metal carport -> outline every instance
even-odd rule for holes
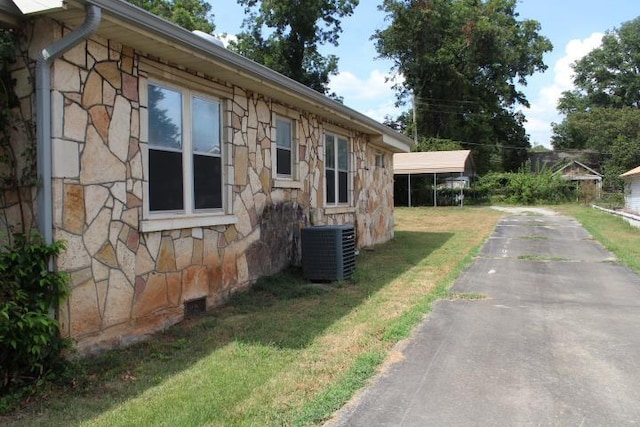
[[[470,150],[456,150],[452,151],[416,152],[394,154],[393,161],[393,167],[394,175],[407,175],[409,184],[408,187],[408,205],[411,206],[411,175],[418,175],[433,174],[434,207],[437,205],[436,198],[436,179],[438,174],[456,174],[460,177],[466,176],[469,177],[473,176],[475,168],[472,159]],[[463,189],[461,185],[460,190],[462,197]]]

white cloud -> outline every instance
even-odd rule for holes
[[[385,97],[393,96],[392,86],[396,83],[402,80],[397,78],[390,81],[389,76],[376,69],[373,69],[366,80],[362,80],[352,73],[348,71],[341,72],[330,79],[329,88],[333,91],[346,99],[357,101],[367,101],[374,100]]]
[[[386,116],[397,117],[403,109],[395,107],[395,91],[391,88],[394,84],[402,82],[402,76],[397,76],[391,80],[388,75],[376,69],[371,71],[366,79],[360,79],[354,73],[347,71],[343,71],[330,79],[329,89],[344,98],[344,104],[378,121],[382,122]]]
[[[400,115],[403,109],[395,106],[395,100],[390,100],[376,105],[371,108],[360,111],[365,115],[377,121],[382,122],[385,120],[386,116],[390,116],[391,118],[395,118]]]
[[[531,108],[524,111],[527,119],[525,126],[531,138],[532,145],[540,144],[550,147],[551,136],[552,132],[551,127],[552,122],[559,122],[563,119],[556,110],[558,101],[563,92],[573,89],[573,72],[571,65],[601,44],[603,33],[593,33],[588,38],[581,40],[575,39],[570,41],[565,48],[565,55],[556,61],[553,67],[553,79],[551,83],[543,87],[531,102]]]

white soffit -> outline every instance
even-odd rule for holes
[[[66,8],[66,0],[12,0],[24,15],[37,13],[44,12],[57,9],[62,9]]]

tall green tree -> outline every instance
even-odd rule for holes
[[[231,44],[230,48],[247,57],[324,94],[328,94],[329,76],[337,74],[337,57],[333,55],[324,56],[318,51],[319,46],[325,44],[338,45],[339,36],[342,31],[340,19],[351,15],[360,0],[238,0],[239,5],[244,6],[247,17],[243,24],[244,31],[238,35],[238,41]]]
[[[204,0],[127,0],[131,3],[191,31],[198,30],[208,33],[212,33],[215,28],[211,11],[211,4]]]
[[[404,82],[396,86],[400,104],[415,100],[417,111],[416,129],[421,137],[434,137],[469,142],[481,172],[491,169],[516,170],[525,159],[529,142],[524,127],[524,117],[515,110],[518,105],[528,107],[529,103],[517,84],[524,86],[529,75],[547,68],[543,61],[543,54],[552,48],[550,41],[540,34],[540,24],[534,20],[519,20],[515,9],[517,0],[384,0],[380,8],[391,22],[388,28],[376,32],[373,36],[379,56],[394,61],[393,71],[404,76]]]
[[[564,92],[559,101],[558,109],[565,117],[562,122],[553,124],[552,143],[555,149],[574,149],[587,150],[592,161],[600,164],[607,183],[611,188],[620,187],[621,183],[617,177],[620,173],[640,165],[640,16],[621,25],[618,29],[607,31],[603,37],[601,45],[573,64],[575,90]]]
[[[575,90],[563,93],[558,106],[560,112],[567,114],[577,111],[586,111],[592,107],[615,108],[622,108],[627,107],[640,108],[640,16],[633,20],[623,23],[620,28],[605,32],[601,45],[573,64]]]

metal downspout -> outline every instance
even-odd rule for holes
[[[36,67],[36,123],[38,176],[39,184],[37,202],[37,216],[40,231],[47,243],[53,243],[53,217],[52,184],[51,97],[51,67],[54,61],[67,51],[75,46],[80,42],[87,39],[98,28],[101,18],[101,9],[94,5],[87,5],[85,20],[82,25],[59,40],[42,49],[37,58]]]

